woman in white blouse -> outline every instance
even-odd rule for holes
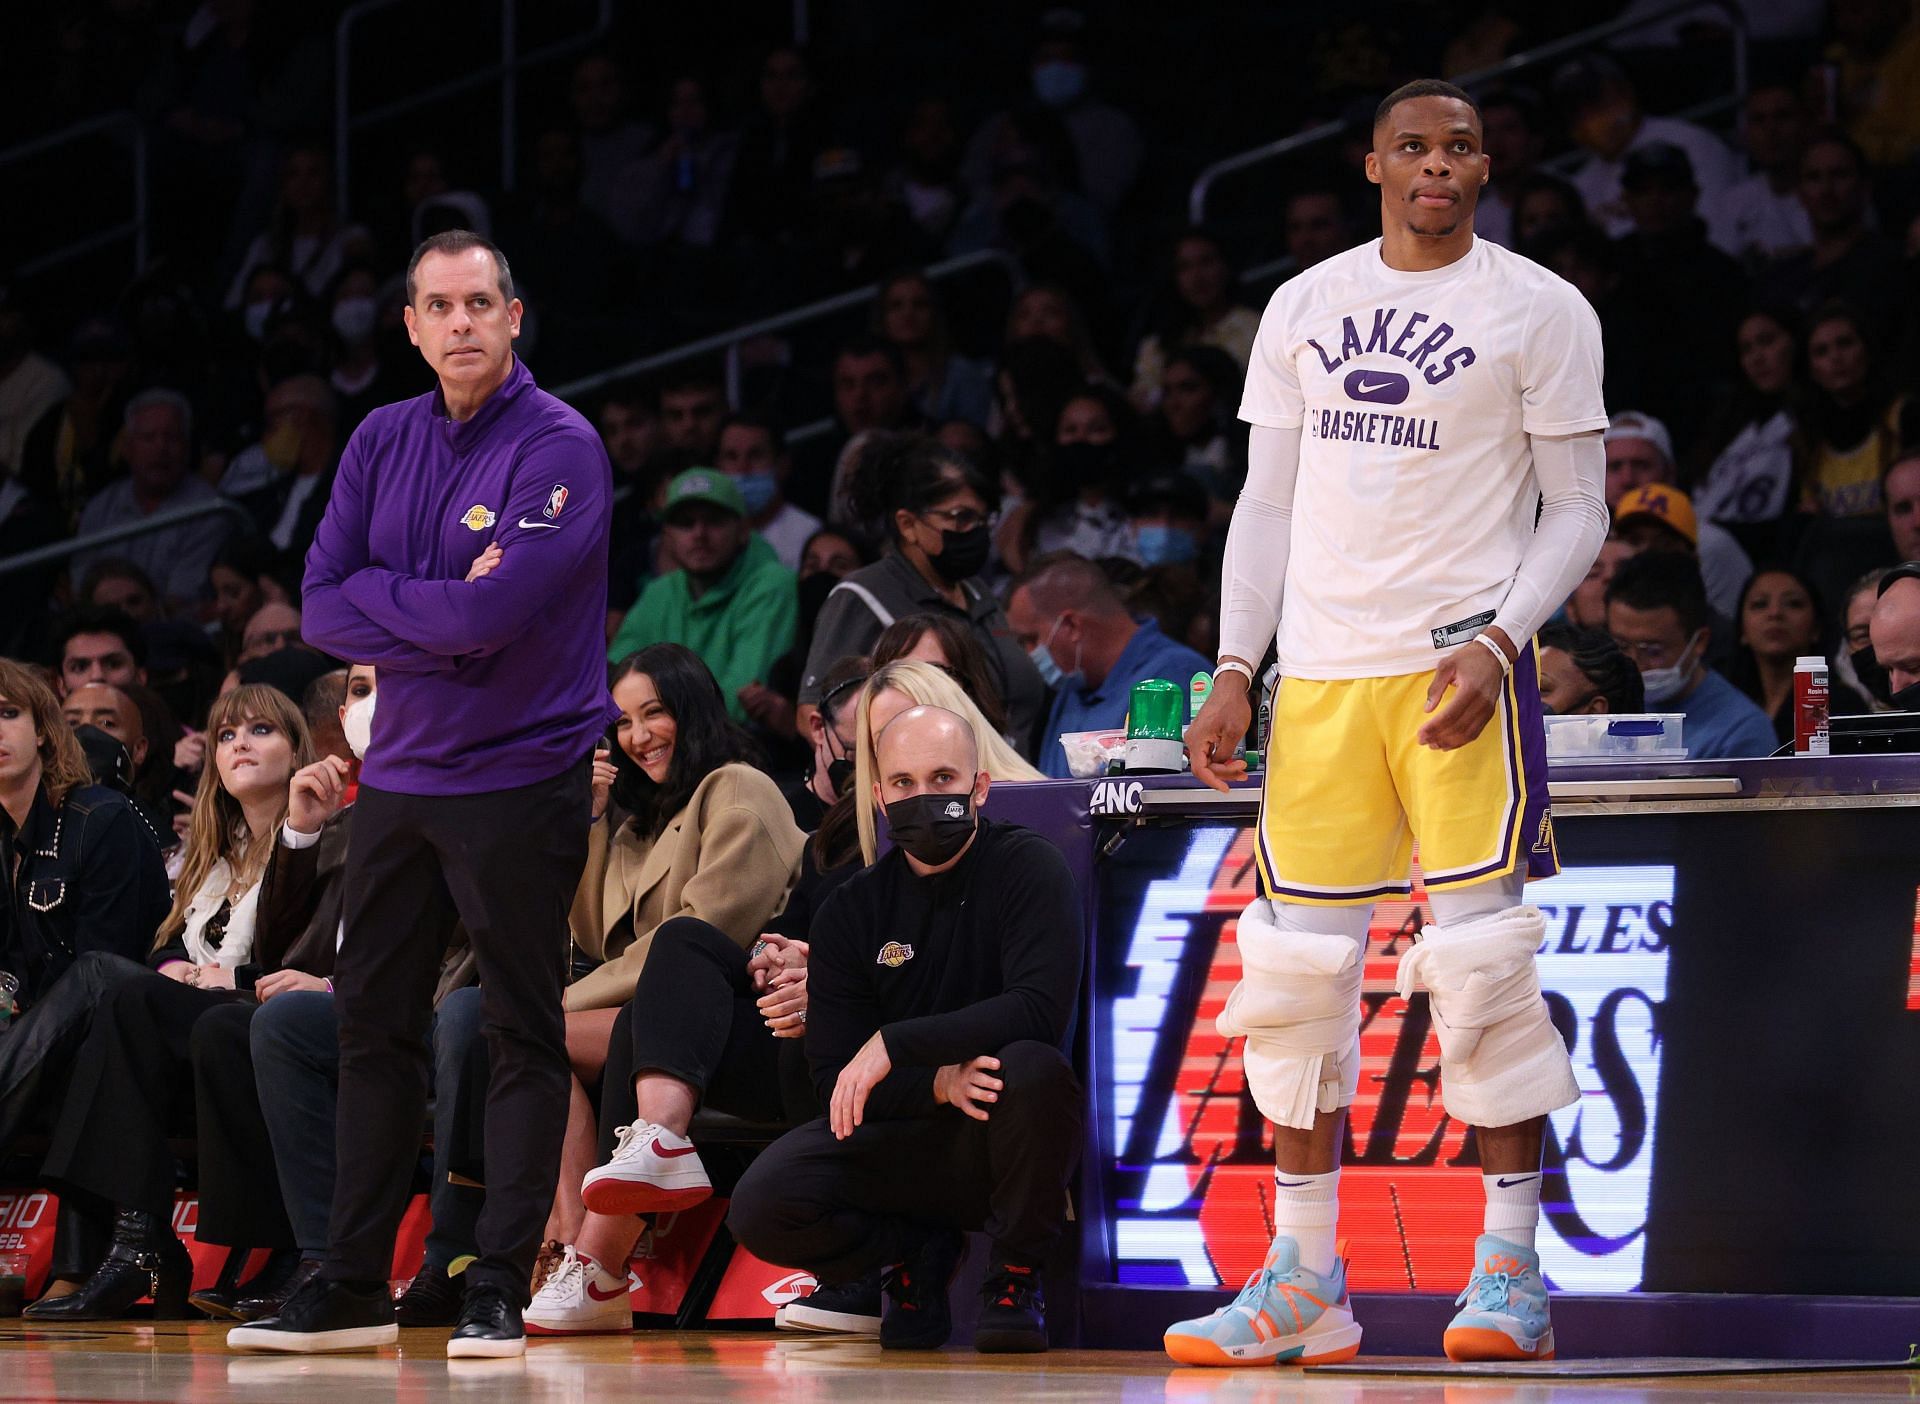
[[[205,1013],[222,1004],[249,998],[253,978],[333,953],[294,950],[310,914],[311,891],[276,893],[274,861],[295,775],[323,792],[315,802],[337,810],[345,788],[345,762],[315,764],[309,733],[298,707],[275,688],[249,684],[216,701],[206,732],[213,750],[195,797],[183,869],[172,908],[159,930],[149,965],[166,979],[140,973],[111,989],[95,1013],[53,1128],[44,1175],[63,1192],[76,1190],[115,1206],[117,1213],[108,1257],[77,1292],[30,1307],[36,1320],[98,1320],[124,1315],[137,1300],[152,1294],[157,1315],[183,1315],[193,1265],[169,1225],[176,1169],[168,1145],[173,1106],[192,1085],[190,1055],[193,1030]]]

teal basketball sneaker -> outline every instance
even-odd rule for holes
[[[1553,1360],[1554,1339],[1550,1321],[1548,1293],[1539,1269],[1539,1254],[1491,1234],[1481,1234],[1476,1242],[1474,1275],[1455,1302],[1462,1307],[1444,1334],[1444,1351],[1454,1362]]]
[[[1293,1237],[1276,1237],[1265,1260],[1232,1302],[1207,1316],[1174,1324],[1163,1336],[1168,1355],[1180,1364],[1206,1366],[1252,1366],[1278,1363],[1327,1364],[1346,1361],[1357,1355],[1362,1333],[1347,1302],[1345,1244],[1331,1273],[1323,1276],[1300,1265],[1298,1247]]]

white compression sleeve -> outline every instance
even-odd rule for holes
[[[1290,545],[1292,508],[1302,439],[1300,427],[1280,429],[1254,425],[1250,432],[1248,475],[1232,513],[1223,559],[1218,655],[1239,657],[1256,669],[1277,633]]]
[[[1601,434],[1594,432],[1571,437],[1553,438],[1531,437],[1535,479],[1543,500],[1537,527],[1523,554],[1511,588],[1494,621],[1521,650],[1583,580],[1605,538],[1609,521],[1604,492],[1605,458]]]

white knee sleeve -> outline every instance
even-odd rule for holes
[[[1449,1115],[1476,1127],[1503,1127],[1576,1103],[1580,1095],[1562,1038],[1549,1019],[1534,958],[1546,930],[1543,914],[1535,907],[1517,906],[1495,913],[1426,927],[1414,949],[1401,957],[1397,988],[1404,999],[1424,985],[1440,1045],[1443,1102]]]
[[[1353,1102],[1359,1075],[1360,999],[1369,908],[1313,908],[1261,899],[1251,904],[1239,917],[1237,938],[1244,972],[1215,1021],[1221,1035],[1245,1038],[1243,1057],[1247,1083],[1262,1114],[1278,1125],[1308,1129],[1318,1112],[1329,1112]]]

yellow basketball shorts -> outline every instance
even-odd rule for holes
[[[1416,734],[1430,716],[1424,705],[1434,672],[1352,680],[1281,679],[1275,698],[1259,826],[1258,865],[1265,894],[1272,900],[1331,906],[1357,905],[1409,892],[1412,849],[1417,836],[1425,885],[1430,891],[1458,888],[1521,872],[1538,879],[1559,871],[1547,797],[1545,745],[1535,649],[1528,646],[1506,680],[1494,714],[1475,741],[1447,753],[1421,745]]]

